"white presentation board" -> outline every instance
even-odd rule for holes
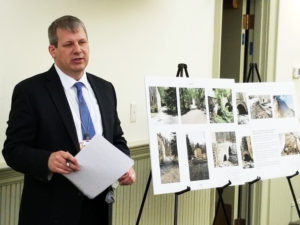
[[[145,81],[149,134],[149,141],[154,194],[172,193],[184,190],[188,185],[193,190],[221,187],[231,181],[232,185],[242,184],[257,178],[266,179],[290,175],[300,168],[300,133],[294,87],[292,83],[235,83],[230,79],[204,79],[157,77],[146,77]]]

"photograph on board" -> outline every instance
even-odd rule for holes
[[[236,142],[236,137],[235,132],[213,132],[212,135],[212,148],[213,152],[214,164],[215,168],[220,167],[225,167],[238,166],[238,160]]]
[[[249,136],[243,136],[241,139],[240,143],[242,163],[244,169],[250,168],[254,168],[253,150],[252,148],[251,137]]]
[[[149,87],[149,96],[150,100],[149,105],[150,103],[151,122],[152,122],[156,124],[174,124],[178,123],[178,112],[177,105],[176,88],[174,87]]]
[[[272,110],[271,99],[270,95],[250,95],[249,98],[250,109],[251,119],[267,119],[272,118]]]
[[[295,117],[295,113],[293,101],[293,96],[291,95],[277,95],[273,96],[273,98],[274,118],[284,118]]]
[[[300,133],[298,132],[289,132],[287,133],[283,133],[279,134],[280,141],[281,145],[281,156],[285,156],[292,155],[300,154]]]
[[[236,94],[236,98],[237,116],[238,123],[239,125],[244,124],[248,124],[249,122],[249,112],[247,102],[247,96],[245,92],[237,92]]]
[[[205,89],[203,88],[179,88],[180,100],[181,118],[181,122],[185,124],[197,124],[201,123],[202,124],[207,123],[206,107],[205,102]]]
[[[162,184],[180,182],[180,178],[179,165],[178,158],[177,139],[176,132],[169,132],[165,133],[159,132],[161,133],[157,133],[157,137],[159,156],[160,171],[161,181]]]
[[[205,135],[205,132],[190,132],[186,134],[186,143],[188,160],[190,177],[190,181],[205,180],[209,179],[208,161],[207,154]]]
[[[230,89],[214,88],[209,90],[208,98],[209,114],[210,123],[233,123],[234,121],[233,109],[232,104],[232,90]]]

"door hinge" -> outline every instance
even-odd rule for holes
[[[243,15],[243,29],[247,30],[251,29],[254,29],[254,15],[246,14],[247,15]]]
[[[238,9],[238,0],[233,0],[232,2],[232,6],[234,9]]]

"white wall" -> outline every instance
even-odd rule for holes
[[[293,81],[295,84],[297,92],[297,97],[298,111],[300,110],[300,106],[299,102],[300,98],[300,80],[293,80],[292,75],[293,67],[300,64],[300,0],[279,0],[278,34],[277,39],[277,45],[276,76],[276,81]],[[292,207],[292,197],[286,178],[281,178],[279,179],[274,179],[269,181],[265,181],[265,185],[268,190],[262,194],[262,203],[266,205],[261,208],[266,208],[268,209],[266,213],[261,213],[262,221],[261,225],[279,225],[288,224],[290,220],[297,220],[297,215],[295,211],[295,207]],[[292,179],[292,183],[298,200],[300,199],[300,176],[297,176]]]
[[[276,81],[292,81],[292,75],[293,67],[296,65],[300,66],[300,12],[300,0],[280,0],[279,3],[278,33],[277,53],[276,76]],[[300,80],[294,80],[298,88],[300,87]]]
[[[31,0],[0,0],[0,10],[1,32],[0,39],[1,47],[0,60],[1,64],[0,83],[1,92],[0,99],[0,140],[1,146],[5,139],[6,123],[10,107],[10,101],[12,90],[16,83],[28,77],[48,69],[52,65],[52,60],[48,52],[47,28],[52,21],[58,17],[67,14],[71,14],[79,17],[85,22],[89,35],[91,53],[90,62],[87,70],[113,82],[117,90],[119,114],[126,137],[130,145],[148,141],[148,136],[144,87],[144,75],[152,75],[176,76],[177,64],[182,62],[187,63],[191,77],[211,77],[212,73],[214,13],[214,1],[210,0],[91,0],[80,1],[76,0],[55,0],[51,1]],[[131,102],[135,102],[137,106],[137,123],[129,123],[129,106]]]

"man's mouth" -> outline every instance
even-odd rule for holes
[[[84,58],[75,58],[71,60],[73,61],[72,62],[76,63],[80,63],[83,62]]]

